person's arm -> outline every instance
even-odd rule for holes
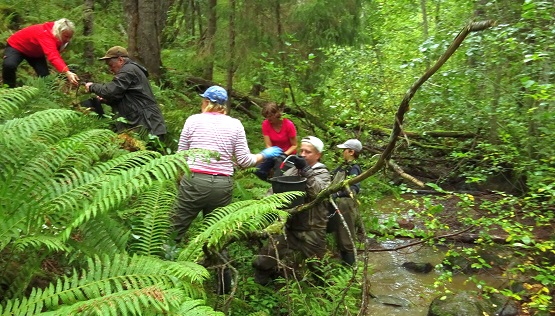
[[[267,135],[262,136],[264,137],[264,141],[266,148],[273,147],[272,142],[269,136]]]
[[[248,145],[244,128],[240,121],[236,120],[236,127],[235,125],[237,135],[235,144],[234,149],[234,155],[236,159],[238,165],[244,168],[250,167],[256,165],[264,160],[264,156],[261,154],[251,154]]]
[[[306,190],[310,198],[314,199],[320,192],[328,187],[331,183],[331,179],[329,171],[324,166],[319,168],[315,169],[310,168],[309,170],[304,170],[300,172],[301,175],[307,178],[306,185],[307,183]]]
[[[361,174],[361,169],[359,165],[355,164],[351,166],[347,175],[347,178],[353,178]],[[348,197],[350,196],[348,191],[344,189],[340,191],[331,196],[334,197]],[[350,189],[353,193],[358,194],[360,190],[360,183],[355,183],[357,184],[351,184]]]
[[[261,126],[263,137],[266,148],[272,147],[273,145],[270,136],[269,137],[271,127],[269,122],[266,118],[262,123]]]
[[[43,52],[47,59],[54,67],[58,72],[65,74],[69,81],[74,85],[78,85],[79,78],[75,73],[71,72],[69,68],[64,61],[61,56],[58,50],[57,45],[56,38],[47,34],[41,34],[38,39],[40,45]]]
[[[284,153],[288,156],[294,153],[298,147],[297,136],[296,128],[292,121],[288,119],[283,119],[283,124],[286,124],[287,131],[289,138],[291,146]]]
[[[359,165],[358,164],[354,164],[351,168],[349,172],[349,178],[353,178],[361,174],[361,169]],[[355,183],[357,184],[352,184],[350,187],[351,191],[355,193],[356,194],[358,194],[360,190],[360,183]]]
[[[297,139],[296,137],[291,137],[290,140],[291,146],[283,153],[288,156],[295,152],[298,146]]]
[[[96,94],[106,99],[111,100],[122,100],[127,90],[131,85],[134,78],[134,74],[126,69],[126,65],[124,65],[120,71],[120,72],[116,74],[111,82],[105,84],[95,83],[90,82],[85,85],[88,91]]]
[[[178,151],[182,151],[187,150],[190,148],[192,132],[191,134],[191,125],[192,117],[189,117],[185,122],[181,133],[180,136],[178,144]]]

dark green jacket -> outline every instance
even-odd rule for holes
[[[108,104],[112,106],[119,116],[123,117],[127,120],[127,124],[117,123],[117,127],[118,131],[138,126],[142,126],[150,133],[158,136],[166,134],[166,128],[164,118],[154,96],[149,82],[147,77],[148,73],[145,68],[128,59],[120,70],[115,76],[111,82],[104,84],[95,83],[90,86],[90,91],[106,100]]]

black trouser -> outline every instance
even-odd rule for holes
[[[81,102],[81,106],[83,107],[90,108],[95,112],[101,117],[105,116],[104,115],[104,110],[101,103],[99,99],[95,97],[88,99]]]
[[[34,58],[26,56],[22,53],[7,44],[4,52],[3,61],[2,73],[3,79],[3,83],[8,85],[11,88],[15,87],[16,83],[16,72],[18,67],[24,59],[32,66],[32,67],[40,78],[49,75],[49,71],[46,59],[45,57]]]

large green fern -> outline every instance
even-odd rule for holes
[[[160,181],[169,180],[173,183],[180,170],[187,170],[183,155],[162,156],[158,153],[145,151],[131,153],[119,150],[115,133],[107,130],[79,130],[82,114],[60,109],[37,112],[25,117],[9,120],[0,125],[0,161],[2,168],[0,187],[0,250],[5,254],[11,254],[12,259],[26,258],[26,262],[13,265],[11,260],[0,260],[0,268],[9,269],[10,273],[0,274],[0,285],[4,284],[10,291],[1,293],[4,299],[22,294],[49,253],[60,252],[70,252],[73,259],[82,258],[84,254],[106,253],[112,255],[125,252],[130,231],[117,217],[115,211],[126,207],[129,202],[134,201],[151,186]],[[35,251],[40,256],[24,256],[25,251]],[[92,220],[101,214],[98,221]],[[72,249],[81,249],[77,253]]]
[[[279,216],[287,215],[277,210],[294,197],[295,193],[276,194],[259,201],[239,202],[216,211],[205,221],[202,231],[181,255],[179,262],[161,261],[171,230],[171,210],[175,196],[177,175],[189,172],[183,153],[165,156],[151,151],[128,152],[119,148],[116,134],[106,129],[91,129],[90,118],[70,110],[50,109],[15,118],[37,93],[32,89],[25,88],[6,100],[11,102],[0,116],[0,218],[0,250],[3,256],[0,262],[0,315],[138,315],[221,315],[204,304],[205,294],[202,284],[208,274],[205,268],[191,262],[201,258],[203,245],[218,250],[232,240],[262,229]],[[189,154],[201,159],[212,157],[213,153],[193,151]],[[57,275],[68,275],[45,287],[40,285],[48,280],[55,280]],[[81,272],[83,260],[88,260],[87,268]],[[129,258],[127,250],[136,255]]]
[[[288,213],[279,209],[286,205],[293,199],[303,193],[300,192],[287,192],[267,196],[260,200],[252,200],[236,202],[224,207],[216,209],[208,216],[204,219],[201,232],[190,241],[179,255],[179,260],[196,261],[200,259],[203,255],[203,247],[207,247],[214,250],[218,250],[234,239],[240,239],[252,233],[258,232],[265,228],[279,217],[286,218]]]
[[[25,86],[12,89],[0,89],[0,122],[14,117],[16,113],[20,112],[22,107],[29,104],[30,100],[36,97],[39,93],[39,89],[32,87],[28,86]]]
[[[159,257],[163,256],[165,252],[163,246],[169,242],[172,224],[171,217],[171,211],[176,195],[176,186],[175,182],[167,181],[165,182],[157,182],[146,191],[141,194],[141,199],[130,206],[133,209],[130,248],[130,253],[134,253],[142,255],[158,256]]]
[[[203,281],[208,275],[207,270],[201,266],[190,262],[181,262],[177,263],[160,260],[152,257],[117,255],[111,258],[107,257],[90,259],[86,270],[80,273],[74,272],[72,276],[61,279],[44,289],[34,289],[28,297],[20,300],[16,299],[8,301],[4,308],[0,307],[0,315],[40,315],[44,314],[63,315],[79,314],[84,315],[92,315],[163,314],[181,309],[186,301],[193,299],[201,299],[205,297],[201,286]],[[203,315],[214,314],[211,310]],[[204,306],[201,310],[207,310]]]

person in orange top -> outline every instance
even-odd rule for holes
[[[16,70],[24,59],[31,65],[39,77],[43,77],[49,75],[49,71],[46,59],[53,65],[58,72],[64,73],[69,81],[74,85],[78,85],[78,76],[70,70],[62,58],[60,54],[65,48],[73,36],[75,28],[74,24],[68,19],[63,18],[54,22],[47,22],[43,24],[32,25],[18,31],[9,37],[7,41],[7,45],[4,52],[2,69],[3,83],[12,88],[16,86]]]

